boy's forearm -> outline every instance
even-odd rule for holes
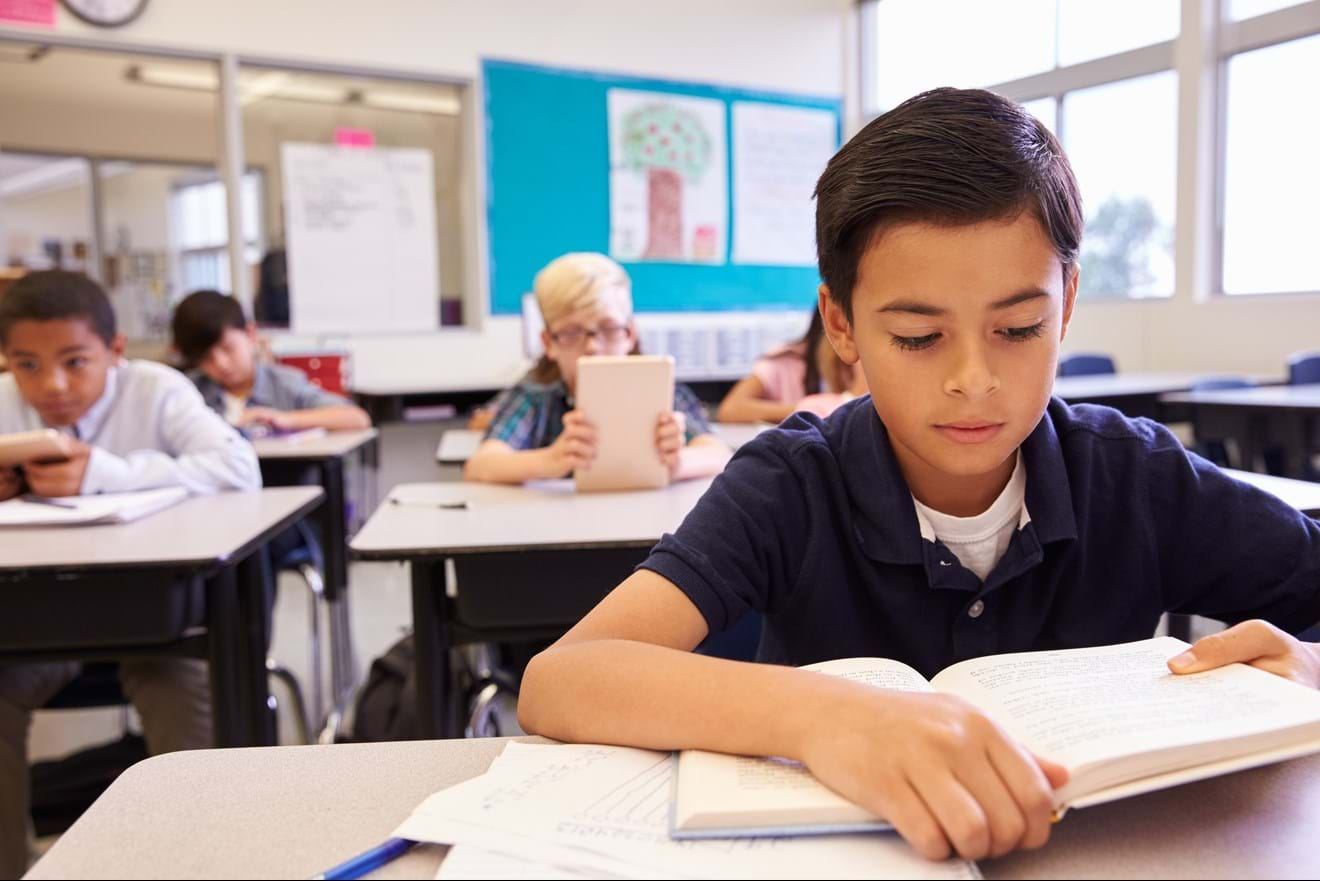
[[[619,744],[661,750],[695,748],[739,754],[777,756],[801,760],[812,731],[854,684],[790,667],[728,661],[631,640],[598,640],[551,647],[533,659],[527,667],[519,700],[519,722],[526,731],[565,741]]]
[[[506,450],[479,452],[473,455],[466,463],[464,469],[464,478],[468,480],[493,483],[519,484],[534,479],[546,477],[546,449],[520,451]]]
[[[365,411],[355,405],[339,405],[288,412],[287,417],[296,429],[321,428],[333,431],[340,430],[363,430],[371,426],[370,418]]]
[[[719,473],[727,463],[731,456],[731,451],[720,441],[712,435],[703,435],[696,438],[680,451],[679,465],[674,479],[682,480],[713,475]]]
[[[777,424],[794,412],[794,406],[783,402],[761,399],[724,400],[719,409],[718,417],[721,422],[742,423],[764,422]]]

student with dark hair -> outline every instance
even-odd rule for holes
[[[265,362],[258,357],[257,328],[247,321],[241,306],[234,298],[209,289],[192,293],[177,305],[172,320],[173,339],[207,405],[240,428],[267,427],[284,432],[319,427],[330,430],[366,429],[371,423],[367,413],[346,399],[317,387],[299,369]]]
[[[1313,687],[1320,685],[1320,648],[1290,636],[1320,620],[1320,524],[1186,451],[1166,428],[1104,407],[1068,404],[1050,395],[1060,346],[1074,313],[1084,212],[1070,165],[1054,136],[1020,106],[986,91],[941,89],[917,96],[871,122],[832,158],[816,187],[821,315],[834,349],[870,380],[871,395],[844,405],[827,420],[801,413],[742,447],[676,532],[663,538],[643,565],[526,670],[518,707],[524,730],[562,740],[784,757],[802,762],[822,783],[892,823],[921,853],[938,860],[952,851],[974,860],[1046,843],[1054,788],[1066,782],[1068,770],[1028,751],[981,712],[951,696],[879,689],[795,667],[834,658],[881,656],[903,661],[927,677],[959,660],[991,654],[1092,646],[1150,638],[1163,612],[1211,615],[1233,625],[1167,662],[1180,675],[1242,661]],[[751,611],[763,616],[758,665],[691,654],[708,633],[726,630]]]
[[[194,493],[258,489],[262,483],[255,452],[233,429],[207,409],[192,383],[171,368],[151,362],[123,360],[124,337],[117,333],[114,312],[102,288],[83,275],[61,271],[31,273],[13,285],[0,302],[0,344],[12,370],[0,378],[0,434],[54,427],[69,436],[73,453],[66,462],[24,462],[21,472],[0,468],[0,501],[28,490],[48,497],[182,486]],[[29,789],[26,742],[31,711],[40,707],[79,673],[80,664],[67,662],[0,666],[0,877],[18,877],[26,869]],[[156,659],[122,661],[120,671],[124,691],[141,712],[148,748],[154,753],[212,745],[207,665],[202,660]]]

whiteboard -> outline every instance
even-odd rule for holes
[[[439,278],[432,154],[428,150],[367,148],[284,142],[281,154],[284,182],[286,238],[292,329],[299,333],[372,333],[432,331],[439,325]]]

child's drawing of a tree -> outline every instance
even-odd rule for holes
[[[624,122],[623,145],[626,167],[647,173],[648,191],[648,234],[644,257],[648,259],[680,259],[684,258],[682,197],[684,181],[697,182],[708,168],[711,156],[711,137],[696,115],[668,104],[654,103],[640,108],[628,114]]]

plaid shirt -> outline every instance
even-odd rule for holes
[[[507,392],[485,436],[505,443],[516,450],[538,449],[552,445],[563,431],[563,417],[574,406],[561,379],[544,385],[526,378]],[[711,431],[703,407],[689,388],[680,383],[675,385],[675,410],[684,414],[686,419],[686,442]]]

